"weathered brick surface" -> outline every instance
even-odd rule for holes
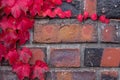
[[[109,24],[100,24],[99,26],[101,29],[101,41],[104,42],[116,42],[114,43],[119,42],[120,42],[119,39],[119,33],[118,29],[119,31],[118,26],[118,22],[112,22]]]
[[[120,5],[119,7],[120,0],[113,0],[115,1],[111,0],[97,0],[97,14],[99,15],[103,15],[104,14],[109,18],[116,18],[114,19],[119,18],[120,18],[120,13],[119,15],[120,9]]]
[[[120,48],[106,48],[102,49],[94,48],[86,48],[85,50],[84,65],[88,67],[101,67],[99,66],[104,67],[119,67],[120,61]]]
[[[118,80],[118,72],[116,71],[103,71],[101,74],[101,80]]]
[[[88,21],[85,21],[80,32],[81,37],[80,35],[81,41],[82,42],[96,42],[98,37],[97,34],[97,24],[94,20],[94,22],[90,20],[86,20]]]
[[[0,80],[18,80],[17,76],[13,73],[10,71],[5,71],[7,70],[3,71],[5,70],[0,70]]]
[[[60,27],[55,25],[48,25],[42,26],[44,25],[38,25],[40,26],[35,26],[34,31],[35,29],[34,34],[34,41],[37,42],[42,42],[46,43],[53,42],[59,42],[58,37],[58,32]]]
[[[56,74],[57,79],[55,80],[72,80],[72,73],[68,72],[57,72],[57,76]]]
[[[70,10],[72,11],[72,17],[74,18],[79,14],[81,13],[82,9],[81,3],[82,4],[80,0],[73,0],[72,3],[68,3],[64,2],[63,3],[60,7],[61,7],[63,11]]]
[[[96,78],[95,73],[93,72],[83,71],[85,72],[74,72],[73,75],[73,80],[95,80]]]
[[[88,67],[99,67],[101,62],[102,52],[103,54],[103,49],[101,48],[102,49],[92,48],[86,48],[84,52],[84,65]]]
[[[81,42],[96,42],[97,40],[97,28],[96,23],[91,21],[92,22],[88,23],[86,22],[84,25],[80,24],[69,24],[61,26],[59,25],[51,24],[47,24],[43,25],[39,24],[40,25],[35,26],[34,31],[34,42],[47,43],[62,43],[60,42],[64,43],[68,42],[66,43]]]
[[[111,67],[118,67],[120,63],[120,48],[108,48],[104,49],[101,62],[101,66],[108,67],[108,66]]]
[[[97,5],[96,7],[97,3],[97,0],[83,0],[84,2],[84,10],[88,12],[90,16],[91,15],[93,14],[96,13],[96,9]]]
[[[52,66],[53,67],[80,67],[80,50],[78,49],[52,49],[50,55],[50,63]]]
[[[82,25],[75,24],[71,25],[65,26],[60,29],[58,33],[59,33],[58,38],[60,41],[65,42],[79,42],[80,40],[80,35],[81,27],[80,26]]]
[[[33,31],[32,33],[31,31],[31,36],[30,40],[25,46],[31,47],[30,48],[33,54],[33,56],[30,61],[30,64],[34,65],[36,60],[41,60],[47,62],[49,66],[50,70],[50,71],[46,73],[47,77],[45,75],[45,80],[120,80],[120,71],[119,67],[120,65],[120,23],[118,18],[120,18],[120,14],[119,8],[120,0],[73,0],[72,3],[66,3],[66,0],[62,0],[64,1],[62,5],[60,6],[64,11],[67,10],[72,10],[72,17],[68,19],[60,19],[57,17],[54,19],[49,19],[47,18],[43,19],[39,19],[39,18],[35,20],[35,25]],[[81,13],[82,15],[85,10],[89,13],[89,17],[94,13],[98,13],[98,19],[100,15],[105,15],[109,18],[111,18],[110,22],[109,24],[105,24],[100,22],[99,19],[97,21],[93,21],[89,19],[88,20],[84,20],[80,23],[76,18],[77,14]],[[0,80],[18,80],[16,75],[10,70],[9,70],[5,67],[3,70],[0,66]],[[9,65],[7,60],[3,60],[0,64],[2,66],[6,66],[10,66]],[[115,19],[111,19],[113,18],[117,18]],[[51,44],[46,44],[49,43]]]
[[[69,72],[63,71],[65,72],[59,72],[51,73],[55,76],[52,76],[52,80],[96,80],[95,72],[84,71],[84,72],[79,71],[75,72]]]
[[[30,64],[36,64],[34,63],[38,60],[46,61],[46,49],[44,48],[32,48],[30,49],[32,52],[32,58],[30,60]]]

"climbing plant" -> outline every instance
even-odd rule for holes
[[[38,59],[34,65],[30,65],[29,62],[30,58],[32,57],[32,53],[29,48],[23,47],[21,48],[20,46],[26,43],[27,40],[29,40],[30,34],[29,35],[29,31],[33,26],[34,22],[34,18],[37,16],[42,17],[48,17],[53,18],[57,17],[64,18],[70,18],[72,15],[72,11],[70,10],[64,11],[58,6],[62,5],[63,1],[61,0],[0,0],[0,62],[4,59],[8,61],[12,68],[13,72],[15,72],[20,80],[23,80],[27,78],[30,80],[38,79],[39,80],[44,80],[44,73],[49,70],[48,65],[44,62],[39,60]],[[86,19],[90,18],[93,20],[97,20],[98,18],[97,14],[92,14],[94,15],[89,16],[89,14],[86,10],[83,14],[79,14],[77,17],[77,19],[81,22]],[[109,19],[108,19],[103,15],[99,17],[100,22],[109,23]],[[70,3],[73,1],[71,0],[64,0],[65,2]]]

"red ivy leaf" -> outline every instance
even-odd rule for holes
[[[18,30],[27,31],[27,30],[32,28],[34,23],[35,22],[31,19],[24,17],[20,18],[19,18],[18,22],[19,22],[17,26],[17,28]]]
[[[66,2],[71,3],[73,1],[71,0],[66,0]]]
[[[97,20],[97,14],[93,14],[92,13],[91,18],[93,21]]]
[[[0,45],[0,62],[5,55],[6,55],[7,51],[5,47],[1,44]]]
[[[83,15],[84,16],[84,20],[86,20],[89,16],[89,14],[86,10]]]
[[[10,65],[14,65],[17,61],[19,57],[19,56],[16,50],[12,51],[8,51],[10,52],[6,55],[6,59],[9,61]]]
[[[48,66],[45,62],[41,61],[36,61],[35,65],[33,67],[33,74],[32,79],[38,78],[40,80],[44,80],[44,73],[49,70],[48,67]]]
[[[5,10],[3,11],[7,11],[4,13],[7,13],[8,16],[8,13],[6,12],[8,12],[12,14],[15,18],[19,18],[22,14],[22,13],[26,13],[31,5],[32,5],[33,1],[34,0],[9,0],[5,1],[7,0],[2,0],[2,4],[5,8],[4,7]],[[7,3],[7,1],[8,1],[8,2]]]
[[[33,0],[32,8],[31,6],[30,8],[30,12],[32,16],[34,16],[38,14],[39,15],[41,15],[41,7],[43,4],[43,0]]]
[[[56,17],[56,15],[51,9],[47,9],[43,14],[44,17],[48,16],[52,18]]]
[[[71,10],[66,10],[68,11],[64,11],[66,17],[69,18],[73,15],[72,14]]]
[[[31,57],[32,57],[32,53],[29,48],[23,47],[25,48],[21,48],[23,49],[19,52],[19,60],[23,62],[24,63],[28,63]]]
[[[105,23],[108,24],[109,24],[110,20],[109,19],[105,19]]]
[[[83,15],[81,14],[80,13],[77,17],[78,21],[82,22],[83,20]]]
[[[13,6],[15,2],[15,0],[1,0],[2,6]]]
[[[54,4],[59,5],[63,4],[62,3],[62,0],[51,0]]]
[[[29,35],[30,37],[29,31],[25,31],[19,30],[18,32],[18,36],[19,40],[18,38],[19,42],[20,46],[21,45],[26,43],[27,40],[29,40]]]
[[[26,77],[30,78],[29,77],[31,72],[30,69],[30,65],[28,64],[24,64],[20,62],[18,63],[13,66],[13,70],[17,75],[19,79],[20,80],[22,80]]]
[[[9,28],[16,30],[14,29],[16,29],[16,25],[17,23],[15,18],[11,17],[7,18],[8,17],[3,17],[3,18],[0,22],[0,26],[4,31]]]
[[[2,36],[2,40],[1,41],[5,43],[3,43],[5,47],[9,50],[12,50],[16,48],[16,43],[18,39],[18,35],[17,35],[16,31],[15,31],[12,29],[8,29],[5,31],[3,31]]]
[[[101,15],[99,18],[100,21],[104,23],[105,23],[106,17],[105,15]]]

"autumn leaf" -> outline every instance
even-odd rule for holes
[[[19,79],[20,80],[22,80],[26,77],[30,78],[29,77],[31,72],[31,68],[29,64],[25,64],[21,62],[17,62],[13,67],[13,70],[17,75]]]
[[[23,47],[25,48],[21,48],[23,49],[19,51],[19,60],[23,62],[24,63],[28,63],[31,57],[32,57],[32,53],[29,48]]]
[[[46,72],[49,70],[48,67],[48,65],[44,62],[39,60],[37,61],[36,61],[35,65],[33,67],[33,74],[32,79],[38,78],[40,80],[44,80],[45,77],[44,74]]]
[[[16,50],[12,50],[14,51],[9,51],[7,55],[6,54],[6,59],[9,61],[10,65],[14,65],[18,60],[19,56]]]

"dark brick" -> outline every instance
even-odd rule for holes
[[[51,72],[47,72],[46,75],[46,79],[44,80],[53,80],[52,77],[53,77]]]
[[[78,49],[52,49],[50,55],[50,63],[52,66],[53,67],[80,67],[80,50]]]
[[[81,1],[75,0],[73,0],[72,3],[68,3],[64,2],[63,3],[60,7],[61,7],[63,11],[70,10],[72,11],[72,17],[76,17],[77,15],[81,13],[82,8],[81,5]]]
[[[103,54],[103,49],[93,48],[86,48],[84,52],[84,65],[88,67],[99,67],[101,62],[102,52]]]
[[[5,71],[7,70],[3,71],[5,70],[0,70],[0,80],[18,80],[17,76],[13,73],[11,72],[13,71]]]
[[[73,79],[71,80],[96,80],[96,77],[94,72],[91,72],[85,71],[83,72],[74,72],[73,75]]]
[[[99,16],[104,14],[109,18],[116,18],[114,19],[120,18],[120,13],[119,15],[120,11],[120,0],[97,0],[97,13]]]
[[[101,61],[101,66],[106,67],[119,67],[120,61],[120,48],[105,48],[103,52],[103,53]]]
[[[3,57],[1,61],[1,66],[10,66],[9,62],[7,61],[9,60],[5,60]]]
[[[101,73],[101,80],[118,80],[118,72],[116,71],[105,71]]]

